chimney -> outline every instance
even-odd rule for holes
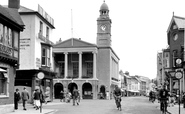
[[[9,0],[8,3],[8,8],[12,8],[19,9],[20,7],[20,0]]]

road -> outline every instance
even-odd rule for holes
[[[57,111],[53,113],[56,114],[160,114],[160,112],[158,108],[155,107],[159,106],[150,102],[149,102],[147,97],[123,97],[122,100],[122,111],[117,110],[114,100],[81,100],[80,105],[77,105],[73,106],[72,103],[61,103],[61,105],[47,105],[43,108],[52,109],[56,109]]]

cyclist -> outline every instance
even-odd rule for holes
[[[119,111],[120,110],[121,112],[121,89],[116,85],[114,90],[113,95],[114,96],[116,105]]]
[[[167,101],[169,96],[169,92],[165,87],[165,85],[163,85],[161,90],[159,92],[160,108],[160,110],[163,111],[168,112],[167,109]]]

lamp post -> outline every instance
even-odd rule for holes
[[[179,93],[179,114],[180,114],[180,80],[183,76],[181,69],[178,69],[175,74],[175,76],[178,80],[178,85],[179,91],[178,95]],[[177,59],[176,62],[179,66],[182,62],[182,60],[181,59]]]
[[[40,92],[41,90],[41,82],[44,77],[44,73],[43,72],[39,72],[37,75],[38,78],[40,82],[39,81]],[[40,109],[40,113],[42,113],[42,102],[40,102],[40,106],[41,104]]]

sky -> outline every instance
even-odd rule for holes
[[[120,59],[119,64],[119,70],[122,70],[123,72],[128,71],[132,75],[138,75],[148,77],[151,79],[156,78],[157,74],[157,53],[168,46],[167,41],[167,30],[173,15],[173,11],[175,16],[185,17],[185,0],[105,0],[105,2],[109,8],[109,16],[112,21],[111,30],[112,47],[115,52]],[[54,24],[55,28],[51,39],[49,39],[55,43],[60,37],[63,41],[72,37],[77,38],[81,38],[81,40],[91,43],[96,44],[97,30],[97,19],[100,15],[99,11],[102,4],[104,0],[20,0],[20,4],[23,6],[37,11],[38,4],[54,19]],[[8,5],[8,0],[0,0],[0,5]],[[73,27],[73,36],[71,33],[71,27]]]

